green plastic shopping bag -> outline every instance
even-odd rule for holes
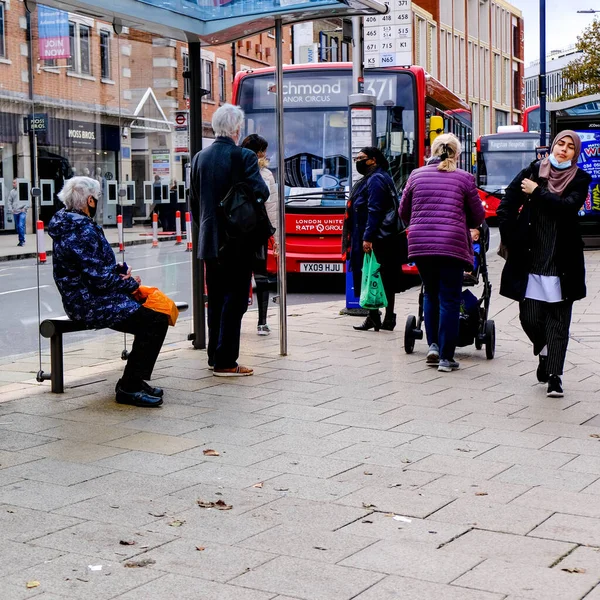
[[[377,260],[373,251],[369,253],[365,253],[363,262],[361,288],[360,301],[360,306],[365,309],[373,310],[387,307],[387,299],[381,278],[380,269],[380,265]]]

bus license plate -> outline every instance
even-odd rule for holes
[[[343,273],[343,267],[342,263],[300,263],[300,272],[307,273]]]

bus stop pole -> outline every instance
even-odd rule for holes
[[[202,86],[201,63],[201,45],[199,41],[189,41],[190,109],[189,113],[190,141],[190,156],[192,160],[196,153],[202,150],[202,137],[203,133],[202,116]],[[206,345],[204,288],[204,262],[197,258],[198,246],[199,224],[194,221],[192,225],[192,281],[193,333],[189,336],[195,349],[204,349]],[[199,213],[200,208],[196,206],[197,214]]]
[[[352,21],[353,53],[352,56],[352,70],[353,82],[352,93],[355,94],[364,93],[364,81],[363,58],[362,18],[361,16],[353,16]]]
[[[279,216],[277,226],[277,231],[279,242],[278,275],[280,346],[280,355],[287,356],[287,289],[286,266],[285,192],[284,130],[284,102],[283,79],[283,46],[281,17],[277,17],[275,24],[276,50],[276,91],[277,145],[278,167],[278,188]]]
[[[546,106],[547,95],[546,84],[546,5],[545,0],[540,0],[539,9],[540,45],[539,91],[540,109],[540,146],[546,146],[546,136],[547,125]]]

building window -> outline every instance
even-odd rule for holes
[[[342,42],[341,47],[341,61],[344,62],[348,62],[349,60],[349,44],[346,42]]]
[[[219,102],[224,103],[226,100],[226,70],[225,65],[221,63],[218,66],[219,95]]]
[[[110,80],[111,76],[110,51],[110,32],[102,30],[100,33],[100,51],[101,73],[101,78],[104,79]]]
[[[5,6],[3,2],[0,2],[0,57],[5,58],[6,56],[5,31]]]
[[[82,24],[70,22],[69,25],[70,49],[71,57],[68,61],[68,69],[73,72],[81,74],[91,75],[91,60],[90,49],[91,27]]]
[[[331,41],[331,61],[334,62],[338,62],[339,60],[339,52],[338,39],[332,36]]]
[[[202,88],[208,92],[204,97],[204,99],[209,100],[214,100],[213,87],[213,62],[209,60],[203,59],[202,61],[203,73]]]
[[[189,98],[190,96],[189,59],[189,52],[183,52],[182,55],[183,82],[183,94],[184,98]]]
[[[321,31],[319,34],[319,62],[327,62],[328,58],[328,38],[326,34]]]

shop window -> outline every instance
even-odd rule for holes
[[[331,61],[333,62],[337,62],[339,61],[338,44],[338,39],[332,36],[331,41],[331,46],[330,50],[331,54]]]
[[[101,78],[107,80],[111,80],[111,63],[110,40],[110,32],[102,30],[100,32],[100,52],[101,74]]]
[[[328,62],[328,36],[320,30],[319,35],[319,62]]]
[[[68,67],[69,71],[80,74],[91,75],[91,62],[90,47],[91,29],[89,26],[78,23],[70,22],[69,25],[70,50],[71,56],[68,63]]]
[[[5,6],[3,2],[0,2],[0,57],[5,58],[6,56],[5,31]]]
[[[218,67],[219,92],[219,102],[224,103],[226,100],[226,69],[224,64],[219,64]]]
[[[184,75],[187,73],[189,74],[189,52],[182,52],[182,68],[184,76],[183,77],[183,94],[184,98],[190,98],[190,81],[189,76],[187,77]]]
[[[214,100],[213,85],[213,62],[209,60],[204,59],[202,60],[203,72],[203,77],[202,86],[208,93],[204,97],[204,99],[209,100]]]
[[[349,44],[346,42],[342,42],[341,47],[341,61],[344,62],[348,62],[349,60]]]

